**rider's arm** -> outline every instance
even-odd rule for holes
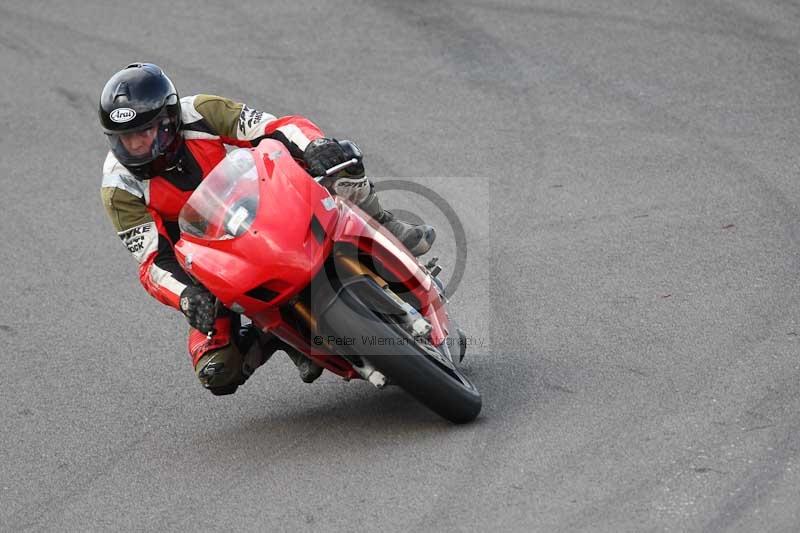
[[[268,113],[251,108],[246,105],[223,97],[211,95],[186,96],[181,100],[184,124],[184,134],[189,138],[203,138],[203,134],[219,136],[226,144],[246,147],[257,145],[263,138],[271,138],[282,142],[289,150],[293,157],[302,160],[304,151],[310,142],[324,136],[319,127],[305,117],[295,115],[278,118]]]
[[[163,303],[179,309],[179,297],[181,293],[191,281],[189,277],[182,269],[176,259],[170,238],[158,214],[147,209],[144,200],[143,185],[132,178],[127,179],[119,175],[104,175],[101,193],[104,206],[120,238],[139,264],[139,277],[141,283],[148,293]]]

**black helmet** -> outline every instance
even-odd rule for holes
[[[136,174],[149,175],[148,164],[163,154],[169,162],[173,161],[180,147],[181,108],[178,94],[172,82],[157,65],[146,63],[134,63],[113,75],[104,87],[100,98],[99,113],[100,121],[109,142],[111,151],[121,163]]]

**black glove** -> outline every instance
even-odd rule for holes
[[[363,177],[365,173],[363,162],[363,153],[356,144],[348,140],[337,141],[344,151],[345,156],[345,160],[350,160],[354,158],[358,160],[358,162],[348,167],[343,171],[347,177],[355,178],[358,177]]]
[[[183,290],[180,296],[180,307],[189,322],[190,326],[206,334],[213,332],[216,315],[216,298],[204,287],[197,285],[190,285]]]
[[[309,143],[304,152],[304,158],[309,174],[315,177],[324,175],[327,170],[346,161],[354,157],[359,159],[359,163],[347,168],[347,173],[353,175],[363,175],[364,170],[361,161],[361,152],[351,141],[338,141],[334,139],[324,138],[320,138]]]

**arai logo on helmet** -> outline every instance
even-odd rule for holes
[[[136,117],[136,111],[132,109],[128,108],[119,108],[112,111],[109,116],[112,121],[118,123],[124,123],[130,121]]]

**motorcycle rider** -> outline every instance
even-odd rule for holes
[[[322,175],[329,168],[355,157],[359,162],[331,178],[327,185],[331,193],[347,198],[388,229],[415,255],[422,255],[429,250],[436,236],[432,226],[410,224],[396,219],[381,207],[373,186],[365,177],[361,152],[353,143],[327,138],[317,126],[305,117],[294,115],[279,118],[224,97],[202,94],[180,98],[172,82],[157,65],[147,63],[133,63],[113,75],[104,86],[100,97],[99,118],[110,148],[104,164],[101,192],[103,204],[120,238],[138,262],[140,280],[147,292],[163,303],[181,310],[191,326],[188,342],[189,354],[200,383],[216,395],[231,394],[278,349],[284,350],[298,367],[303,381],[312,383],[323,370],[302,354],[274,337],[261,336],[251,329],[239,335],[239,316],[225,309],[218,310],[215,297],[180,268],[172,247],[180,236],[177,221],[181,208],[206,175],[226,156],[226,146],[252,147],[266,137],[282,142],[294,158],[313,176]]]

